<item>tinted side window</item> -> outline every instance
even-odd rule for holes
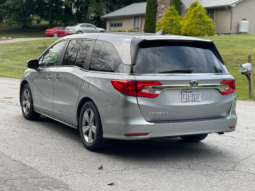
[[[80,27],[87,27],[87,25],[80,25]]]
[[[122,62],[114,46],[110,43],[102,41],[97,40],[95,44],[94,49],[91,56],[90,70],[98,71],[115,72],[120,72],[120,70]]]
[[[67,41],[64,41],[60,42],[49,49],[47,51],[41,58],[39,61],[39,66],[41,67],[45,67],[56,66],[58,62],[61,52],[66,42]]]
[[[64,56],[62,65],[72,65],[79,66],[77,67],[83,68],[83,67],[85,63],[86,57],[88,53],[91,43],[91,41],[89,40],[71,40],[68,45],[67,49]]]

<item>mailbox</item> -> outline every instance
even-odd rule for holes
[[[247,64],[243,64],[239,66],[239,72],[243,74],[248,73],[246,72],[251,72],[252,71],[252,67],[251,63],[245,63]]]

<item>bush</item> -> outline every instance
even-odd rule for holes
[[[174,4],[176,11],[177,9],[178,14],[181,15],[181,11],[180,0],[173,0],[172,3],[173,6]]]
[[[153,33],[155,32],[156,24],[156,20],[157,4],[157,0],[147,0],[146,12],[145,17],[144,32],[149,33]]]
[[[127,32],[125,30],[119,29],[121,30],[117,30],[117,32]]]
[[[129,29],[128,32],[139,32],[135,29]]]
[[[216,34],[215,29],[214,23],[212,19],[207,15],[207,13],[206,9],[203,8],[202,4],[197,1],[196,1],[192,3],[188,9],[188,11],[184,18],[183,22],[183,26],[181,30],[181,32],[183,35],[194,36],[198,36],[211,35],[211,36]]]
[[[108,32],[117,32],[117,30],[111,30]]]
[[[174,5],[173,5],[169,7],[168,8],[164,14],[162,18],[157,24],[156,32],[162,29],[164,29],[164,32],[168,34],[180,34],[182,23],[182,17],[178,14],[177,10],[176,10]]]

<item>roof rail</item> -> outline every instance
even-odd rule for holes
[[[158,35],[166,35],[166,32],[165,34],[164,29],[160,30],[155,34]]]

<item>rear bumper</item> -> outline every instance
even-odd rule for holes
[[[125,98],[130,102],[123,102],[124,99],[119,99],[114,107],[99,107],[99,111],[103,127],[103,138],[126,140],[139,140],[155,138],[164,137],[171,137],[187,135],[204,134],[217,133],[228,132],[232,132],[236,130],[228,128],[231,127],[236,126],[237,122],[237,116],[235,110],[235,99],[230,113],[226,117],[222,118],[212,118],[197,120],[176,121],[152,123],[145,120],[140,111],[135,98],[129,97],[131,98]],[[144,136],[125,136],[125,134],[143,134],[148,132],[148,135]]]

